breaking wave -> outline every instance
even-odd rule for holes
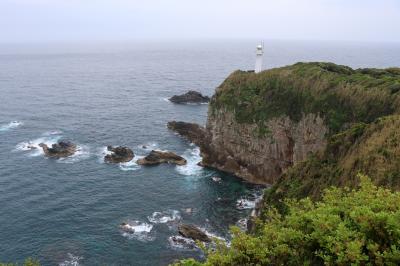
[[[193,149],[187,149],[183,155],[183,157],[187,160],[187,164],[185,165],[180,166],[176,166],[176,168],[179,173],[183,175],[190,176],[195,176],[201,174],[203,170],[203,168],[197,164],[201,161],[200,150],[197,146]]]
[[[43,143],[49,146],[56,143],[60,140],[62,136],[60,135],[53,135],[49,136],[45,136],[32,140],[31,140],[17,144],[15,149],[18,151],[30,151],[29,156],[37,156],[44,155],[43,149],[38,144]]]
[[[131,221],[123,225],[119,225],[122,232],[122,236],[126,237],[129,239],[136,239],[140,241],[152,241],[156,238],[151,234],[152,228],[153,230],[153,225],[148,223],[137,221]]]
[[[83,259],[83,257],[72,255],[74,254],[68,253],[67,255],[67,259],[59,264],[59,266],[78,266],[80,265],[79,261]]]
[[[174,249],[186,249],[191,250],[198,249],[198,247],[195,242],[194,240],[180,236],[181,235],[173,235],[175,236],[170,236],[168,239],[169,245]]]
[[[90,150],[88,146],[82,145],[77,145],[77,149],[75,153],[71,156],[65,158],[61,158],[57,160],[58,162],[63,163],[73,163],[86,159],[90,157]]]
[[[180,212],[176,210],[168,210],[170,211],[159,212],[155,212],[150,216],[148,216],[148,220],[152,223],[156,224],[167,223],[176,222],[180,220],[181,219]]]
[[[135,157],[130,161],[125,163],[121,163],[119,164],[119,168],[124,171],[132,171],[140,169],[141,166],[137,164],[137,160],[142,158],[145,156],[141,156],[135,155]]]
[[[12,121],[12,122],[5,124],[0,125],[0,132],[8,131],[8,130],[16,128],[22,125],[23,125],[23,123],[19,121]]]

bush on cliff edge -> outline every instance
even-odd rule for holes
[[[233,238],[231,247],[220,246],[215,250],[207,250],[207,260],[203,263],[190,259],[181,261],[176,265],[336,265],[400,265],[400,192],[392,192],[387,189],[375,186],[367,177],[360,175],[361,181],[359,188],[352,190],[345,188],[330,188],[325,191],[321,201],[315,202],[308,198],[300,200],[285,200],[288,207],[288,214],[283,216],[272,208],[268,211],[269,220],[259,225],[259,231],[252,235],[244,233],[236,228],[232,228]]]

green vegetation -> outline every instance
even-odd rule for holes
[[[287,116],[297,123],[306,114],[312,113],[321,115],[329,129],[326,150],[311,155],[287,170],[272,187],[265,192],[262,212],[252,233],[244,233],[232,227],[233,238],[231,248],[219,244],[215,250],[205,250],[207,257],[204,263],[190,259],[182,261],[177,265],[400,265],[400,191],[400,180],[400,68],[376,69],[355,69],[330,63],[298,63],[291,66],[268,70],[257,74],[240,71],[234,72],[221,84],[211,102],[211,115],[215,115],[217,110],[226,110],[234,113],[238,123],[258,124],[258,137],[268,135],[267,120]]]
[[[383,117],[370,124],[358,123],[353,125],[350,129],[334,135],[329,138],[326,150],[321,154],[315,154],[311,156],[305,161],[299,163],[287,171],[271,189],[266,192],[265,198],[266,204],[276,206],[283,214],[286,210],[282,200],[285,198],[295,198],[300,199],[308,196],[315,200],[319,199],[323,190],[328,187],[333,186],[345,186],[354,187],[358,185],[358,179],[353,178],[357,173],[361,173],[371,176],[375,184],[400,191],[400,115],[393,115],[391,116]]]
[[[0,266],[20,266],[18,265],[25,266],[40,266],[40,265],[39,261],[35,260],[31,258],[27,258],[23,264],[11,263],[1,263],[0,261]]]
[[[362,69],[354,70],[348,67],[327,63],[298,63],[291,66],[273,69],[256,74],[241,71],[237,71],[232,74],[221,84],[211,102],[211,106],[213,110],[224,108],[234,112],[237,121],[241,123],[256,123],[261,127],[272,118],[283,116],[288,116],[294,121],[299,121],[304,114],[317,113],[323,117],[330,130],[331,134],[338,133],[350,124],[360,122],[369,123],[382,116],[400,112],[400,68],[378,69]]]
[[[246,234],[235,228],[231,229],[234,236],[230,249],[220,244],[215,250],[207,250],[207,260],[203,263],[197,262],[191,259],[182,261],[176,265],[292,265],[400,265],[400,198],[400,193],[377,187],[365,176],[361,176],[361,188],[353,190],[346,188],[331,188],[326,190],[320,202],[315,203],[309,198],[298,200],[284,200],[288,208],[286,215],[282,215],[273,208],[268,209],[268,220],[259,224],[259,230],[253,235]]]

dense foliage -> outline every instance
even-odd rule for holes
[[[282,215],[273,208],[268,209],[268,220],[260,224],[258,232],[253,235],[244,233],[237,229],[233,228],[234,237],[229,248],[221,245],[215,250],[208,250],[207,259],[204,263],[197,262],[191,259],[182,261],[176,265],[337,265],[400,265],[400,193],[377,187],[367,177],[361,176],[361,187],[353,190],[346,188],[331,188],[325,191],[321,201],[314,203],[311,199],[307,198],[300,200],[285,200],[288,207],[287,215]]]
[[[323,190],[328,187],[333,186],[344,186],[355,187],[358,183],[358,179],[354,178],[358,173],[362,173],[371,176],[375,184],[397,190],[400,190],[400,118],[399,114],[380,118],[369,124],[359,123],[355,124],[349,129],[334,135],[329,138],[327,147],[322,154],[315,154],[311,156],[305,161],[297,164],[288,170],[270,190],[266,192],[265,198],[266,204],[273,205],[283,212],[285,208],[282,199],[287,197],[300,199],[308,196],[314,199],[319,199]]]
[[[234,112],[238,123],[256,123],[260,126],[273,117],[288,116],[294,121],[299,121],[304,114],[311,113],[318,113],[324,118],[332,134],[339,132],[348,125],[355,122],[362,122],[369,123],[382,116],[400,112],[400,68],[378,69],[362,69],[354,70],[348,67],[327,63],[298,63],[291,66],[273,69],[256,74],[242,71],[237,71],[232,74],[221,84],[211,102],[212,110],[224,108]]]
[[[1,263],[0,261],[0,266],[20,266],[18,265],[25,266],[40,266],[40,265],[39,261],[35,260],[31,258],[27,258],[23,264],[11,263]]]

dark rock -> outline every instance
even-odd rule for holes
[[[170,121],[172,122],[168,122],[167,127],[171,130],[172,130],[176,132],[180,135],[199,146],[201,146],[204,141],[206,133],[205,128],[197,124],[178,121]]]
[[[187,162],[184,158],[171,152],[167,152],[159,151],[152,150],[149,155],[148,155],[142,159],[140,159],[136,162],[140,165],[154,165],[162,163],[168,163],[180,165],[185,165]]]
[[[201,93],[194,91],[191,90],[184,94],[180,95],[175,95],[169,99],[171,102],[180,104],[195,103],[206,103],[210,101],[210,98],[207,96],[203,96]]]
[[[134,157],[134,154],[132,150],[126,147],[119,146],[117,147],[108,146],[107,149],[107,150],[111,152],[111,154],[107,154],[104,158],[105,161],[111,163],[122,163],[131,161]]]
[[[183,237],[190,238],[194,240],[198,240],[204,242],[209,242],[211,241],[209,237],[202,231],[196,227],[192,225],[185,224],[181,224],[178,228],[179,234],[183,236]]]
[[[38,144],[43,150],[45,154],[45,156],[56,159],[61,158],[67,157],[72,155],[76,152],[77,148],[77,146],[71,142],[69,141],[58,141],[60,142],[54,144],[50,147],[43,143]]]

